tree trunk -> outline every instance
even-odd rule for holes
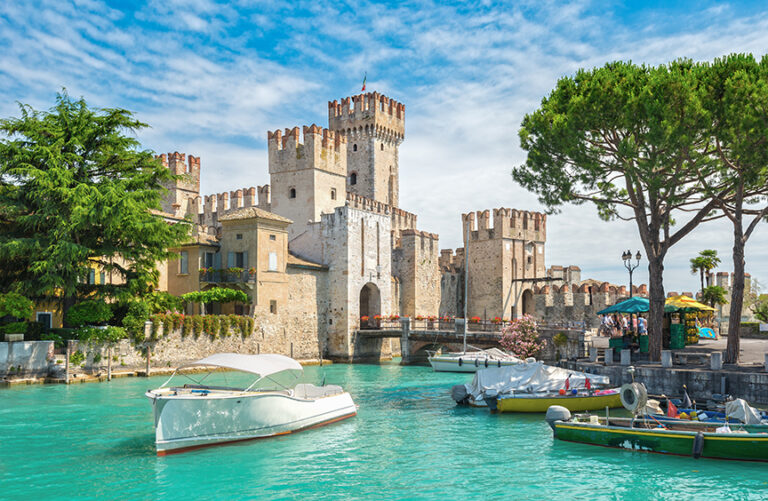
[[[665,300],[665,294],[663,284],[663,258],[649,258],[649,296],[650,306],[648,322],[649,342],[649,353],[651,361],[660,361],[663,342],[663,319]]]
[[[735,364],[739,362],[740,342],[740,327],[743,303],[745,281],[744,276],[745,270],[744,249],[745,245],[743,239],[741,218],[737,216],[734,226],[733,267],[733,281],[731,290],[731,294],[726,359],[727,363]]]
[[[67,296],[62,299],[61,305],[62,303],[62,325],[65,327],[73,327],[67,323],[66,318],[67,318],[66,314],[69,309],[76,303],[76,297],[72,296]]]
[[[701,289],[703,295],[704,285],[704,269],[702,268],[701,267],[700,271]]]

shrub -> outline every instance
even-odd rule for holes
[[[144,338],[144,326],[150,315],[150,308],[148,304],[142,301],[134,301],[129,304],[127,313],[126,314],[122,321],[123,326],[136,340]]]
[[[226,337],[230,335],[229,331],[231,320],[230,316],[224,315],[219,317],[219,333],[220,337]]]
[[[526,358],[534,356],[540,352],[545,344],[539,339],[536,324],[532,316],[525,315],[519,319],[514,320],[507,326],[502,329],[502,336],[500,342],[501,346],[509,352],[521,358]]]
[[[183,301],[187,303],[209,303],[213,302],[224,303],[233,302],[250,303],[250,297],[244,291],[228,288],[215,287],[204,291],[195,291],[187,293],[182,296]]]
[[[94,300],[81,302],[70,307],[66,313],[65,319],[66,323],[73,327],[81,327],[88,324],[100,324],[109,321],[112,317],[112,309],[110,305],[102,301]]]
[[[184,300],[167,292],[161,291],[155,291],[145,297],[145,301],[148,305],[151,313],[172,312],[181,312],[183,309]]]
[[[72,365],[79,366],[85,361],[85,355],[79,350],[76,351],[70,355],[70,362]]]
[[[191,334],[195,334],[194,329],[195,331],[194,320],[195,316],[182,316],[182,325],[181,336],[183,337]]]
[[[60,348],[65,345],[64,340],[62,336],[53,332],[54,331],[49,331],[41,334],[41,340],[49,340],[54,341],[54,347]]]
[[[557,347],[561,347],[566,345],[568,341],[567,335],[562,332],[560,332],[553,336],[553,342]]]
[[[13,322],[0,326],[0,334],[10,334],[25,333],[27,328],[27,323],[22,321],[23,322]]]
[[[103,328],[88,327],[84,327],[78,330],[77,333],[78,339],[85,342],[108,343],[115,343],[128,337],[128,332],[125,328],[113,326],[108,326]]]
[[[32,301],[21,295],[15,292],[11,292],[4,294],[0,294],[0,317],[9,316],[21,319],[26,319],[30,318],[33,312],[34,305]]]

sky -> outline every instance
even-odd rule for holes
[[[363,77],[367,72],[367,91],[375,90],[406,104],[406,134],[400,149],[400,207],[418,215],[419,229],[440,234],[441,248],[461,247],[461,213],[501,207],[543,211],[536,197],[512,181],[511,168],[526,161],[516,133],[525,114],[533,111],[561,77],[617,59],[656,65],[682,57],[706,61],[732,52],[749,52],[761,57],[768,49],[768,5],[760,2],[683,2],[541,1],[448,3],[426,1],[374,2],[160,0],[136,1],[52,0],[0,1],[0,117],[18,116],[18,102],[43,110],[51,107],[62,88],[93,106],[126,108],[151,127],[137,134],[144,147],[159,152],[178,151],[202,157],[201,192],[210,194],[268,183],[266,131],[310,124],[327,125],[327,101],[359,93]],[[642,250],[635,222],[600,221],[593,206],[567,206],[548,219],[546,265],[578,265],[583,276],[625,285],[629,278],[620,258],[624,250]],[[665,265],[666,291],[696,291],[699,277],[689,272],[689,259],[703,249],[717,249],[723,261],[719,271],[731,271],[732,230],[725,220],[703,225],[670,249]],[[746,246],[747,271],[768,287],[768,225],[762,224]],[[647,282],[647,260],[635,271],[634,284]]]

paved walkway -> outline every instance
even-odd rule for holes
[[[744,338],[740,340],[740,365],[763,365],[765,353],[768,353],[768,339],[758,339]],[[694,352],[704,352],[725,351],[727,346],[727,339],[724,337],[718,340],[700,339],[699,344],[687,346],[684,350]],[[599,348],[607,348],[609,343],[609,338],[605,337],[592,337],[591,339],[595,346]]]

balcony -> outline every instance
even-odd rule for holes
[[[254,281],[255,275],[248,272],[248,271],[236,269],[209,269],[205,270],[199,270],[200,282],[211,283],[245,283]]]

